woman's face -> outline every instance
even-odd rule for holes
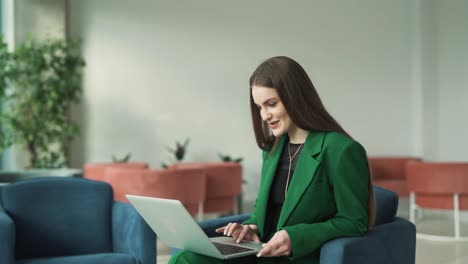
[[[259,110],[261,117],[263,121],[267,122],[269,127],[272,131],[273,135],[276,137],[280,136],[286,133],[291,134],[297,127],[292,121],[289,116],[283,104],[280,99],[276,89],[267,87],[257,86],[253,85],[251,90],[254,103],[256,104]]]

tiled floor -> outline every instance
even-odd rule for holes
[[[417,239],[416,250],[416,264],[468,264],[468,242],[447,242],[433,241],[422,239]],[[418,232],[429,234],[449,236],[453,236],[454,232],[453,217],[450,213],[439,211],[425,211],[422,219],[417,222],[417,228]],[[461,226],[461,236],[468,236],[468,223],[462,221]]]
[[[438,242],[420,239],[417,239],[416,252],[416,264],[468,264],[468,242]],[[424,211],[424,216],[417,224],[418,232],[445,235],[453,235],[453,218],[451,214],[441,211]],[[158,240],[158,255],[157,264],[163,264],[168,263],[170,252],[171,251]],[[408,200],[402,200],[397,214],[401,217],[408,218]],[[468,236],[468,222],[462,222],[461,231],[461,235]]]

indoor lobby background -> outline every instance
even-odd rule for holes
[[[71,167],[80,168],[87,162],[110,161],[112,156],[132,153],[132,160],[149,162],[152,167],[157,167],[168,158],[167,146],[190,137],[186,161],[218,161],[218,152],[243,157],[244,184],[244,201],[253,203],[259,186],[261,154],[255,142],[250,116],[248,79],[256,66],[269,57],[283,55],[296,59],[307,71],[328,110],[354,138],[363,144],[369,156],[411,156],[430,161],[468,162],[468,123],[466,116],[468,109],[468,0],[405,0],[251,1],[183,0],[179,1],[141,0],[134,1],[116,0],[17,0],[3,0],[3,31],[17,42],[25,38],[29,33],[56,36],[65,35],[82,40],[82,52],[87,64],[84,70],[83,98],[72,114],[80,124],[81,135],[73,142]],[[21,168],[27,159],[19,149],[3,153],[3,170]],[[462,213],[462,220],[468,223],[468,214]]]

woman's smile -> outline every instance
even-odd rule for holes
[[[274,129],[278,127],[279,120],[276,121],[268,122],[269,127],[272,129]]]

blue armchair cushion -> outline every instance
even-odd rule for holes
[[[113,251],[116,252],[135,256],[139,260],[138,264],[155,263],[156,255],[156,236],[152,229],[146,223],[135,209],[134,207],[129,204],[120,202],[115,202],[113,206],[112,215],[113,245]]]
[[[415,236],[416,230],[414,225],[408,221],[400,218],[396,218],[391,222],[377,226],[370,230],[365,236],[359,237],[351,237],[335,239],[324,244],[320,253],[320,264],[343,264],[368,263],[391,264],[397,263],[400,264],[414,264],[415,258],[415,248],[416,240]]]
[[[30,180],[9,185],[3,186],[2,191],[3,208],[13,221],[15,225],[16,235],[15,251],[16,259],[35,258],[57,256],[89,254],[105,252],[112,252],[111,215],[113,200],[112,189],[108,184],[69,178],[65,181],[62,179],[42,181],[38,178],[36,184],[27,184]]]
[[[13,263],[15,258],[14,254],[15,232],[15,225],[11,219],[6,213],[0,204],[0,263]],[[0,190],[1,193],[1,187]]]
[[[116,264],[114,263],[123,264],[139,264],[137,260],[133,257],[129,255],[125,254],[105,253],[100,254],[94,254],[74,256],[69,256],[49,258],[41,258],[20,260],[14,264],[61,264],[65,263],[70,264]]]
[[[374,186],[374,193],[376,208],[376,216],[374,226],[381,225],[390,222],[394,220],[397,212],[398,206],[398,197],[396,193],[392,191],[378,187],[379,186]]]

